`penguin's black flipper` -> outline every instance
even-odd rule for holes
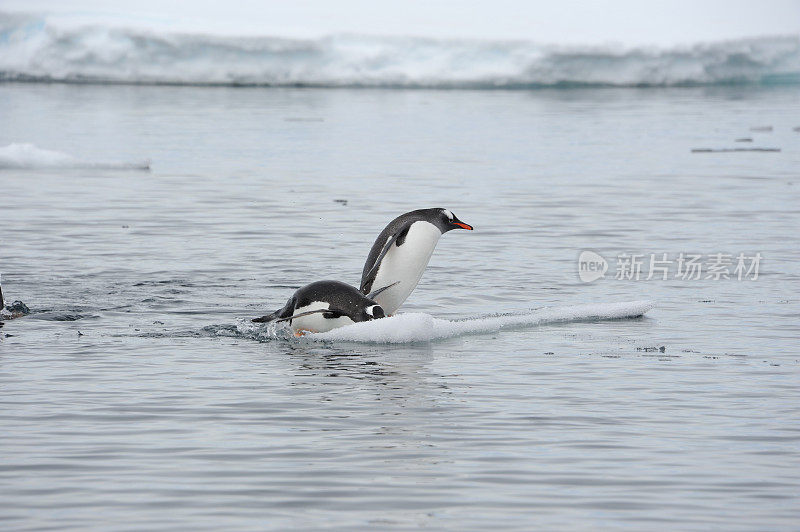
[[[399,247],[403,243],[411,226],[416,220],[411,220],[402,225],[392,236],[386,243],[381,250],[371,267],[366,274],[362,276],[362,281],[360,289],[364,294],[371,289],[371,286],[380,265],[383,259],[393,245],[396,241]]]
[[[373,291],[369,293],[366,297],[370,299],[374,300],[375,297],[386,290],[400,283],[400,281],[396,281],[396,282],[390,284],[379,289]]]

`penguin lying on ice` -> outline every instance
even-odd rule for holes
[[[253,319],[256,323],[288,321],[297,337],[307,332],[325,332],[345,325],[386,317],[383,309],[371,298],[363,294],[353,286],[337,281],[318,281],[299,288],[288,301],[284,307],[268,315]],[[369,295],[380,294],[381,290]]]

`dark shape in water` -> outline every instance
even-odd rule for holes
[[[50,321],[77,321],[91,316],[79,314],[75,314],[65,313],[63,314],[56,314],[43,319]]]
[[[26,304],[16,299],[12,304],[6,307],[8,311],[15,312],[19,312],[23,314],[29,314],[30,311]]]
[[[22,301],[16,300],[11,304],[4,307],[0,310],[0,320],[9,319],[14,319],[29,314],[30,312],[29,308]]]
[[[773,130],[773,126],[754,126],[750,128],[750,131],[763,132],[772,132]]]
[[[724,148],[720,149],[704,148],[695,148],[690,151],[693,153],[715,153],[738,152],[779,152],[782,150],[779,148]]]
[[[13,319],[29,314],[30,312],[29,308],[22,302],[18,300],[15,301],[10,305],[6,307],[2,292],[2,284],[0,280],[0,321],[4,320]]]
[[[752,142],[753,140],[753,139],[749,137],[745,137],[743,138],[739,138],[735,139],[735,142]]]
[[[665,353],[667,347],[663,346],[657,347],[653,346],[655,347],[636,347],[635,349],[636,351],[647,352],[658,352]]]

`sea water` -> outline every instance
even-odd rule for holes
[[[5,298],[25,301],[32,313],[0,328],[0,518],[5,529],[201,530],[312,529],[656,528],[791,529],[800,520],[800,369],[798,365],[800,101],[797,85],[762,82],[685,87],[470,90],[162,86],[0,83],[0,260]],[[476,229],[444,234],[421,281],[396,318],[300,339],[248,321],[280,307],[297,287],[317,279],[336,279],[356,284],[373,240],[388,221],[409,209],[446,206]],[[681,278],[676,268],[679,254],[731,254],[730,278]],[[581,282],[578,259],[587,250],[608,261],[604,278]],[[732,274],[739,254],[762,257],[757,276]],[[618,304],[644,300],[639,318],[606,320]],[[650,259],[666,253],[670,272],[649,277]],[[739,147],[779,149],[768,152],[693,153],[691,149],[731,149]],[[638,280],[621,266],[634,253],[643,260]]]

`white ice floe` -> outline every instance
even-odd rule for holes
[[[40,148],[30,143],[13,143],[0,148],[0,169],[92,169],[147,170],[150,166],[149,161],[134,162],[130,163],[122,162],[109,162],[87,161],[62,152]]]
[[[324,333],[310,334],[303,337],[315,341],[347,341],[367,343],[404,343],[423,342],[471,334],[492,333],[502,329],[528,327],[553,323],[583,321],[607,320],[640,317],[653,308],[656,304],[651,301],[633,301],[619,303],[597,304],[544,308],[521,314],[495,316],[453,321],[439,319],[425,313],[403,313],[387,318],[350,325]]]

